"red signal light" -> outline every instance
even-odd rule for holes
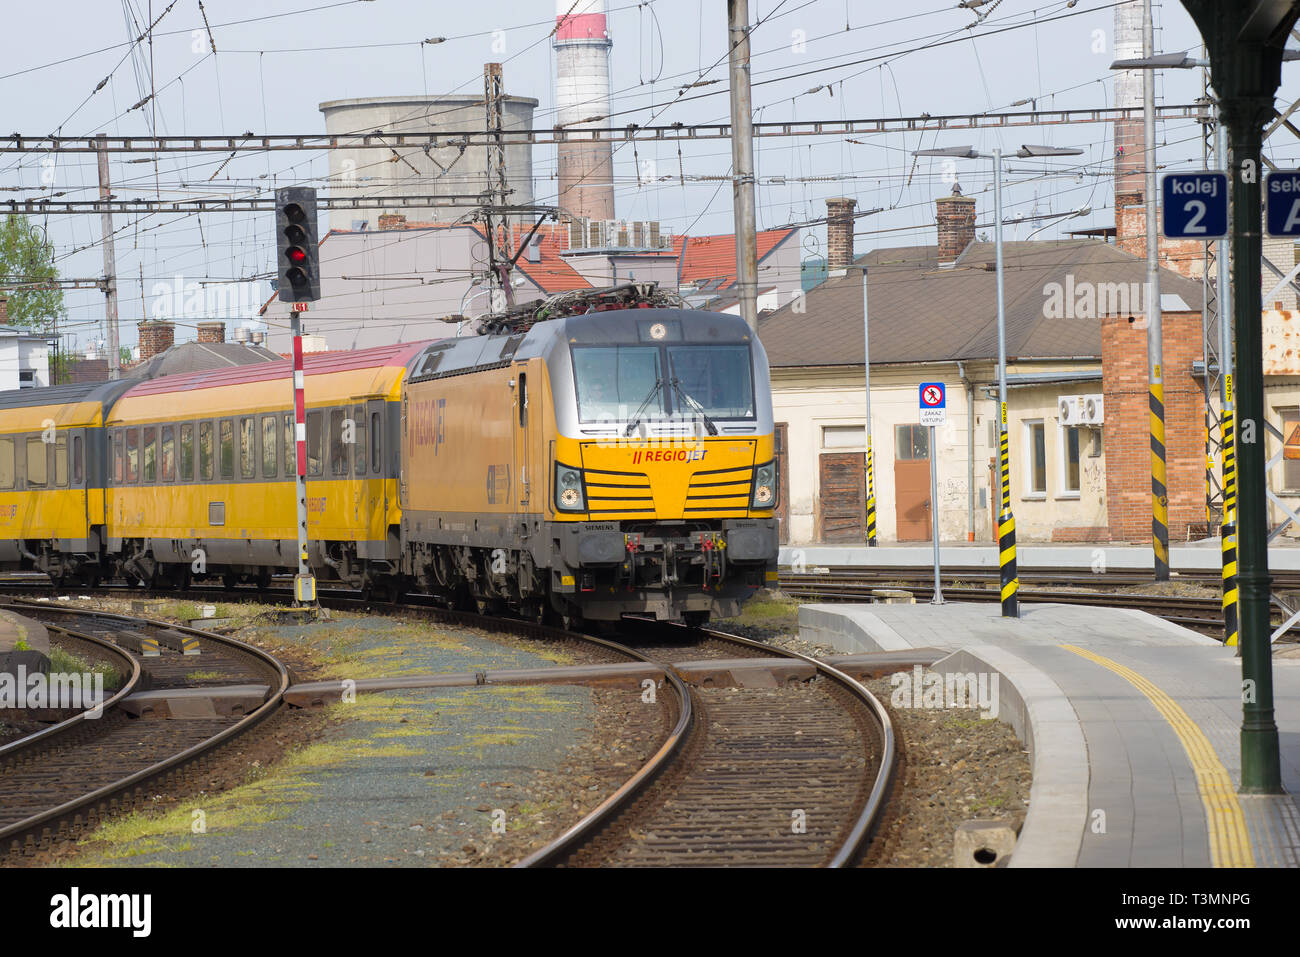
[[[301,264],[307,260],[307,254],[303,249],[296,247],[291,247],[286,254],[288,259],[295,264]]]

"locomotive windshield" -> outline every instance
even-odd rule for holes
[[[675,415],[690,417],[701,413],[709,419],[751,419],[755,415],[750,357],[747,345],[700,345],[678,344],[663,346],[598,346],[574,347],[573,358],[580,418],[582,422],[643,420]]]

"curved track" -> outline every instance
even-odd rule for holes
[[[164,623],[34,602],[5,604],[6,609],[41,622],[52,632],[121,661],[128,680],[104,705],[102,717],[81,713],[47,729],[0,747],[0,853],[28,853],[98,823],[105,815],[126,810],[146,798],[146,788],[182,781],[223,745],[256,726],[278,708],[291,679],[285,666],[268,654],[234,639]],[[128,696],[148,684],[154,690],[250,684],[250,679],[268,688],[262,703],[249,712],[176,720],[146,720],[130,717],[122,707]],[[160,655],[145,657],[124,651],[116,642],[138,643],[142,638],[159,640]],[[198,639],[198,656],[180,654],[180,638]]]
[[[892,726],[884,709],[863,686],[822,662],[736,636],[646,623],[623,646],[631,653],[663,664],[680,701],[677,724],[666,743],[621,789],[555,841],[521,861],[518,866],[844,866],[857,860],[870,836],[892,779],[896,758]],[[815,680],[773,688],[686,688],[670,666],[675,662],[713,657],[795,658],[816,668]]]

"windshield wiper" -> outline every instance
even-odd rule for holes
[[[657,396],[661,389],[663,384],[662,377],[657,377],[654,385],[630,420],[625,431],[625,437],[630,437],[640,423],[643,414],[653,399]]]
[[[678,379],[674,376],[671,381],[674,391],[696,412],[701,416],[710,435],[719,435],[718,429],[701,404],[684,390],[681,386]]]

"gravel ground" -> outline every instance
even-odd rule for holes
[[[981,718],[979,709],[893,707],[894,688],[887,677],[866,682],[868,687],[889,711],[901,757],[900,772],[876,836],[863,863],[871,867],[952,867],[953,836],[958,825],[973,819],[1007,820],[1018,830],[1027,811],[1031,777],[1028,755],[1007,723]],[[718,622],[718,628],[818,658],[835,653],[832,648],[803,641],[797,634],[797,602],[771,591],[747,605],[739,618]]]
[[[505,865],[560,834],[620,784],[654,751],[666,730],[661,706],[641,704],[640,692],[553,686],[488,686],[368,695],[318,711],[282,710],[252,734],[221,752],[199,794],[156,796],[154,809],[115,819],[75,846],[62,846],[27,863],[82,866],[352,866]],[[230,605],[218,611],[238,615],[226,632],[274,651],[302,679],[543,666],[573,661],[573,653],[548,644],[378,616],[335,612],[335,620],[303,626],[271,624],[261,618],[267,607]],[[185,618],[193,609],[175,602],[151,606],[150,617]],[[103,610],[131,613],[130,599],[94,601]]]

